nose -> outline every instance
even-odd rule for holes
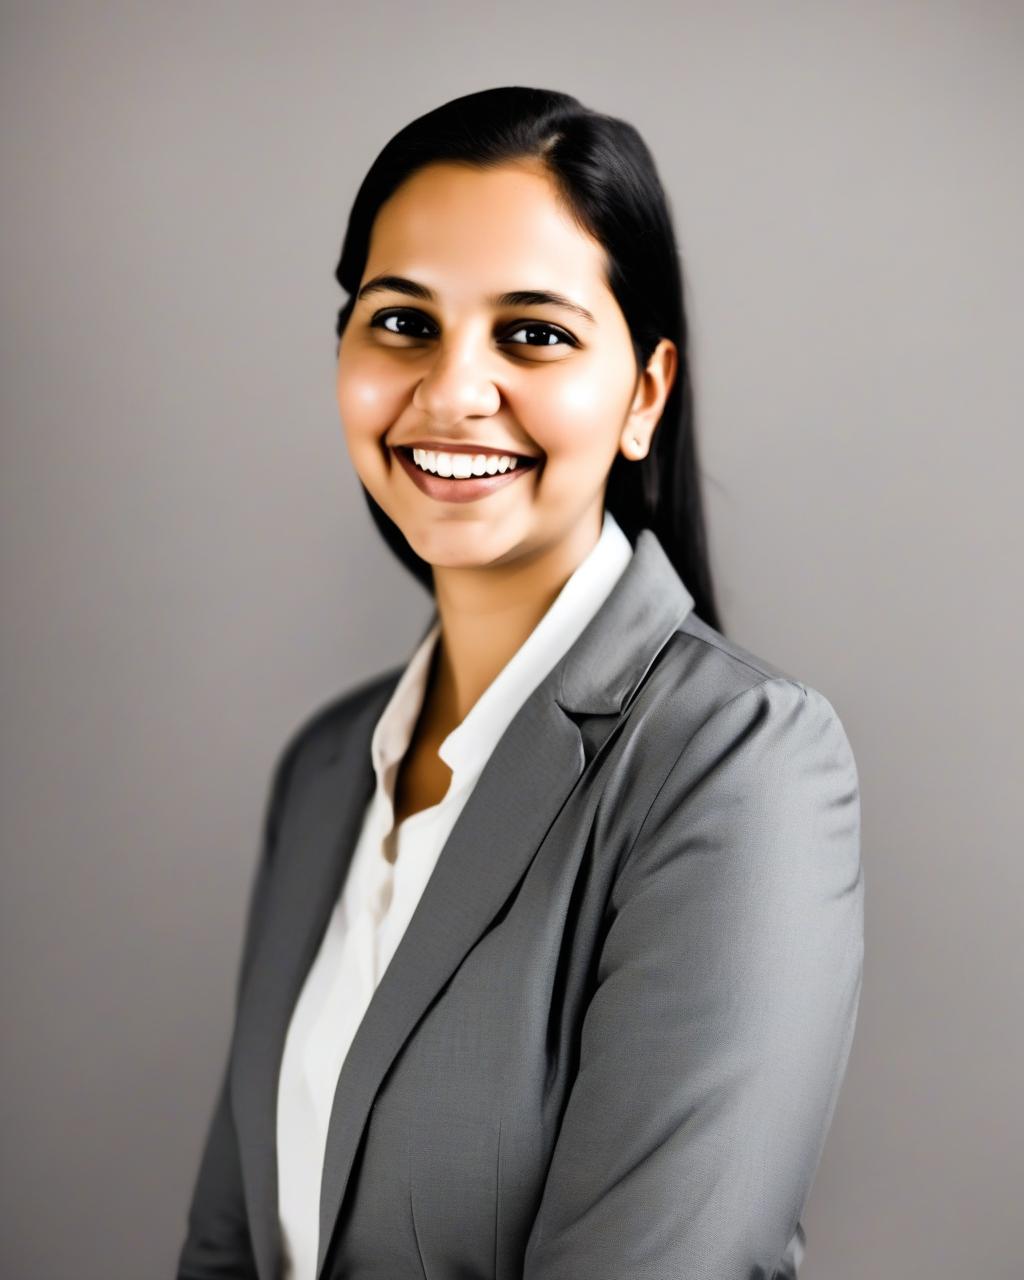
[[[501,393],[495,382],[492,365],[493,353],[480,342],[467,338],[461,341],[439,342],[429,368],[416,386],[412,404],[431,421],[440,425],[454,424],[469,417],[494,415],[501,405]]]

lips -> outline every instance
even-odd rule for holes
[[[393,448],[402,468],[419,490],[428,496],[440,502],[459,503],[479,500],[515,482],[536,469],[538,459],[518,460],[515,468],[501,473],[459,479],[442,477],[421,469],[413,462],[411,448],[399,446]]]

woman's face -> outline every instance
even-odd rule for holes
[[[381,206],[374,222],[364,276],[338,351],[337,398],[350,455],[360,480],[421,558],[438,567],[506,566],[554,547],[582,529],[599,530],[608,473],[617,451],[638,460],[646,451],[675,373],[675,347],[663,339],[643,376],[638,376],[627,324],[604,278],[603,247],[577,227],[558,203],[550,178],[529,162],[486,171],[446,163],[430,165],[410,178]],[[427,477],[423,491],[399,451],[420,445],[443,453],[445,445],[472,446],[472,455],[513,453],[533,459],[533,465],[485,480]],[[513,293],[557,293],[564,301],[501,297]]]

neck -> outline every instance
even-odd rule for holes
[[[527,639],[578,566],[596,545],[602,528],[603,507],[599,507],[555,543],[515,560],[514,564],[467,568],[434,567],[435,597],[442,631],[427,693],[430,720],[442,736],[459,724]]]

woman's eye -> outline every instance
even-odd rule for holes
[[[539,322],[529,322],[512,331],[513,334],[542,335],[540,341],[536,343],[532,342],[528,339],[517,339],[513,336],[509,340],[523,345],[552,346],[561,344],[574,345],[568,335],[561,330],[550,325]]]
[[[419,337],[425,336],[415,331],[417,326],[422,326],[425,322],[416,312],[406,310],[391,312],[377,316],[371,322],[372,326],[381,328],[388,332],[402,336]],[[389,322],[395,321],[394,328]]]

